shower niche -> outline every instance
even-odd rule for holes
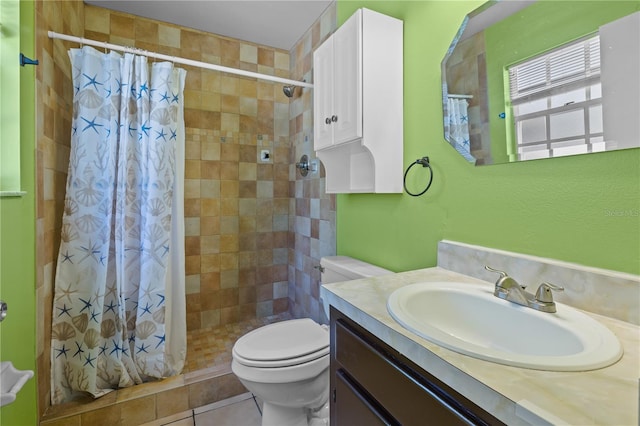
[[[326,193],[402,193],[403,125],[403,21],[364,8],[358,10],[330,37],[314,53],[314,148],[326,171]]]

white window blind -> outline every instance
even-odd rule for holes
[[[547,94],[551,89],[561,86],[572,85],[577,82],[589,80],[600,75],[600,43],[599,36],[595,35],[588,38],[579,40],[548,52],[518,64],[509,67],[510,91],[510,96],[513,104],[517,104],[520,100],[534,98],[538,95]]]
[[[602,99],[600,80],[600,49],[599,36],[595,35],[572,42],[515,65],[508,69],[510,82],[509,93],[512,109],[518,155],[520,159],[546,158],[604,150],[604,143],[602,125]]]

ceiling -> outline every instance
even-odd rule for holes
[[[207,0],[131,0],[127,1],[115,0],[84,0],[89,4],[169,23],[191,28],[289,51],[333,1],[327,0]]]

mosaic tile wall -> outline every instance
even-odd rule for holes
[[[54,43],[47,36],[47,30],[70,34],[84,34],[84,7],[81,1],[35,1],[36,25],[36,56],[41,63],[36,69],[36,220],[36,319],[38,323],[36,340],[38,403],[39,415],[43,414],[50,402],[50,366],[51,312],[55,262],[60,241],[62,216],[69,157],[72,101],[71,69],[66,46],[61,43]]]
[[[291,102],[289,133],[291,139],[290,174],[293,195],[290,204],[289,228],[293,236],[293,241],[289,252],[288,295],[290,302],[290,309],[294,317],[309,317],[318,322],[327,323],[319,297],[320,274],[318,268],[321,256],[336,255],[336,195],[325,194],[325,170],[319,162],[319,171],[303,177],[294,166],[305,153],[312,160],[316,159],[313,147],[313,90],[297,88]],[[294,46],[290,52],[291,79],[312,81],[313,51],[336,29],[336,6],[334,2]]]

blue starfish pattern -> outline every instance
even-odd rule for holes
[[[139,315],[141,316],[145,314],[146,313],[151,314],[150,310],[152,306],[150,306],[148,302],[144,305],[146,306],[142,308],[142,313]]]
[[[114,304],[113,301],[110,301],[108,305],[104,305],[105,307],[105,313],[109,311],[111,311],[115,314],[116,313],[115,308],[118,306]]]
[[[63,263],[67,261],[73,264],[73,262],[71,259],[71,258],[76,255],[70,254],[69,255],[68,250],[66,250],[65,254],[62,254],[63,259],[62,262]]]
[[[121,93],[124,86],[126,86],[129,84],[123,83],[120,80],[116,79],[117,87],[118,85],[117,93]]]
[[[74,358],[77,356],[82,357],[82,355],[80,354],[84,353],[84,350],[82,348],[82,343],[79,344],[77,341],[73,343],[75,343],[77,347],[77,351],[75,352],[73,356]]]
[[[166,134],[164,133],[164,129],[162,128],[160,132],[156,131],[155,131],[157,134],[156,140],[160,139],[161,137],[166,143]]]
[[[91,316],[90,320],[92,320],[99,324],[99,321],[97,320],[98,314],[98,312],[92,310],[91,312]]]
[[[163,334],[162,336],[156,335],[153,336],[159,339],[159,341],[155,348],[156,349],[162,344],[165,342],[165,337],[167,337]]]
[[[81,313],[86,309],[90,311],[90,309],[92,306],[91,302],[83,299],[81,298],[78,299],[83,303],[84,303],[84,307],[80,310],[80,314]]]
[[[85,358],[85,362],[83,366],[90,365],[90,366],[95,368],[95,366],[93,364],[93,360],[94,362],[97,358],[98,357],[91,358],[91,354],[89,351],[89,353]]]
[[[99,356],[103,355],[107,349],[106,343],[103,343],[103,345],[99,347],[100,351],[98,355]]]
[[[69,312],[71,311],[71,307],[67,308],[65,303],[62,308],[58,307],[56,308],[61,311],[60,312],[58,316],[59,317],[64,314],[66,314],[69,316],[71,316]]]
[[[148,138],[149,135],[148,130],[151,130],[152,128],[148,126],[148,122],[146,120],[145,122],[142,126],[142,130]]]
[[[55,348],[53,349],[59,353],[56,355],[56,359],[61,356],[64,355],[65,359],[67,359],[67,352],[70,350],[65,347],[65,345],[64,343],[61,349]]]
[[[145,345],[143,342],[142,345],[136,348],[139,350],[135,353],[138,354],[142,352],[147,353],[148,353],[147,351],[148,347],[145,347]]]
[[[141,97],[142,95],[142,93],[145,92],[149,93],[148,89],[147,82],[144,82],[140,87],[139,91],[140,95]]]
[[[103,125],[95,122],[97,118],[98,117],[94,117],[94,119],[90,121],[83,117],[79,117],[88,124],[87,125],[82,131],[84,131],[83,132],[90,128],[92,128],[98,135],[99,133],[97,127],[103,127]]]
[[[161,96],[160,102],[165,101],[168,103],[170,103],[170,98],[167,92],[165,91]]]
[[[83,72],[83,76],[87,78],[89,81],[83,87],[83,88],[88,86],[93,85],[96,90],[98,90],[97,85],[103,85],[103,83],[101,83],[96,80],[97,76],[97,73],[96,76],[95,74],[93,78],[88,75],[84,73]]]
[[[123,350],[122,349],[115,340],[112,340],[114,346],[113,350],[109,353],[109,355],[113,354],[115,352],[117,357],[119,351]]]

